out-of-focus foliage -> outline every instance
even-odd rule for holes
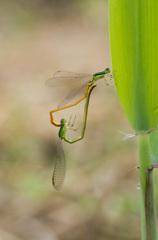
[[[48,89],[44,84],[47,79],[52,76],[55,71],[60,69],[83,73],[94,73],[110,66],[108,26],[108,16],[107,1],[97,1],[0,1],[0,24],[1,28],[0,35],[1,48],[0,73],[0,195],[0,235],[2,239],[13,240],[58,239],[63,240],[92,239],[96,240],[109,239],[139,239],[139,208],[138,204],[139,192],[136,187],[139,180],[137,169],[128,171],[137,165],[137,154],[135,148],[135,139],[130,139],[125,142],[121,142],[122,135],[117,132],[118,129],[127,132],[131,131],[117,99],[114,86],[107,87],[104,80],[99,82],[91,97],[88,116],[87,126],[84,139],[80,142],[72,145],[63,142],[67,163],[67,169],[65,182],[63,188],[60,192],[56,192],[51,185],[51,177],[53,170],[53,159],[55,155],[58,141],[58,129],[50,124],[49,111],[57,106],[59,102],[65,95],[68,89],[62,88]],[[64,116],[68,120],[71,115],[76,115],[77,120],[76,124],[82,124],[83,103],[75,108],[61,113],[55,116],[57,120]]]

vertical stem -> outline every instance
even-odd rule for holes
[[[156,240],[157,238],[156,220],[156,210],[155,205],[154,192],[153,175],[153,170],[148,170],[147,173],[146,191],[146,211],[147,227],[148,239],[151,240]]]
[[[155,207],[154,200],[153,179],[153,174],[148,169],[152,168],[151,167],[150,153],[149,134],[147,133],[139,133],[138,136],[139,159],[140,182],[140,199],[141,219],[141,226],[142,240],[157,240],[156,225]]]
[[[149,141],[148,134],[143,133],[139,133],[141,134],[138,134],[138,140],[139,158],[139,162],[140,180],[140,202],[141,220],[141,228],[142,240],[146,240],[146,222],[145,205],[146,187],[146,169],[150,168],[151,167],[150,158]]]

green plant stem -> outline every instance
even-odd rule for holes
[[[148,170],[147,173],[146,190],[146,210],[147,228],[147,235],[149,240],[156,240],[157,238],[156,220],[156,211],[155,204],[154,191],[153,174],[153,170]]]
[[[140,182],[140,199],[141,219],[141,226],[142,240],[156,240],[157,238],[156,223],[156,217],[155,208],[154,197],[153,180],[153,176],[152,171],[151,171],[147,169],[151,169],[150,151],[149,134],[147,133],[139,133],[138,136],[139,159]]]

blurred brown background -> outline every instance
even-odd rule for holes
[[[139,192],[137,185],[139,181],[138,170],[129,170],[137,165],[137,145],[136,138],[120,141],[123,136],[118,130],[129,133],[132,131],[125,117],[118,100],[114,85],[107,87],[103,79],[98,82],[92,94],[89,109],[87,126],[84,139],[74,144],[62,143],[67,161],[67,168],[65,181],[62,190],[58,192],[53,189],[51,182],[54,158],[58,142],[58,129],[50,124],[49,111],[55,108],[68,91],[64,88],[47,88],[44,82],[58,70],[67,70],[80,73],[94,73],[103,70],[107,67],[111,67],[110,60],[108,25],[108,2],[104,0],[71,0],[67,1],[39,0],[0,1],[0,40],[1,44],[0,53],[0,128],[1,132],[0,139],[0,240],[74,240],[85,239],[98,240],[129,239],[133,240],[140,239]],[[60,117],[56,115],[56,120],[62,117],[68,119],[71,114],[76,116],[78,122],[82,123],[84,101],[79,106],[62,112]],[[81,135],[79,130],[76,135]]]

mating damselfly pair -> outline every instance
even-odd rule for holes
[[[96,86],[96,81],[103,78],[107,81],[107,77],[112,78],[112,76],[110,73],[110,69],[106,68],[103,72],[98,72],[92,75],[88,74],[81,74],[64,71],[58,71],[54,73],[53,77],[47,80],[46,83],[47,86],[57,87],[59,86],[72,84],[76,82],[82,83],[81,84],[81,86],[70,91],[66,97],[61,101],[57,108],[57,109],[50,111],[50,117],[51,123],[57,127],[60,127],[59,131],[59,135],[58,133],[60,139],[72,144],[82,139],[83,139],[85,131],[87,119],[88,109],[90,97],[92,91]],[[81,102],[84,98],[85,100],[84,115],[82,131],[81,132],[81,136],[73,140],[70,140],[66,138],[66,132],[68,128],[73,130],[73,123],[67,122],[63,117],[60,122],[60,123],[55,122],[53,116],[54,113],[74,106]],[[60,190],[62,186],[64,181],[66,168],[66,164],[64,152],[61,145],[61,140],[58,145],[56,158],[55,159],[53,176],[52,177],[52,181],[53,185],[56,190]],[[76,97],[82,91],[84,95],[78,100],[74,103],[68,105],[68,103]]]

